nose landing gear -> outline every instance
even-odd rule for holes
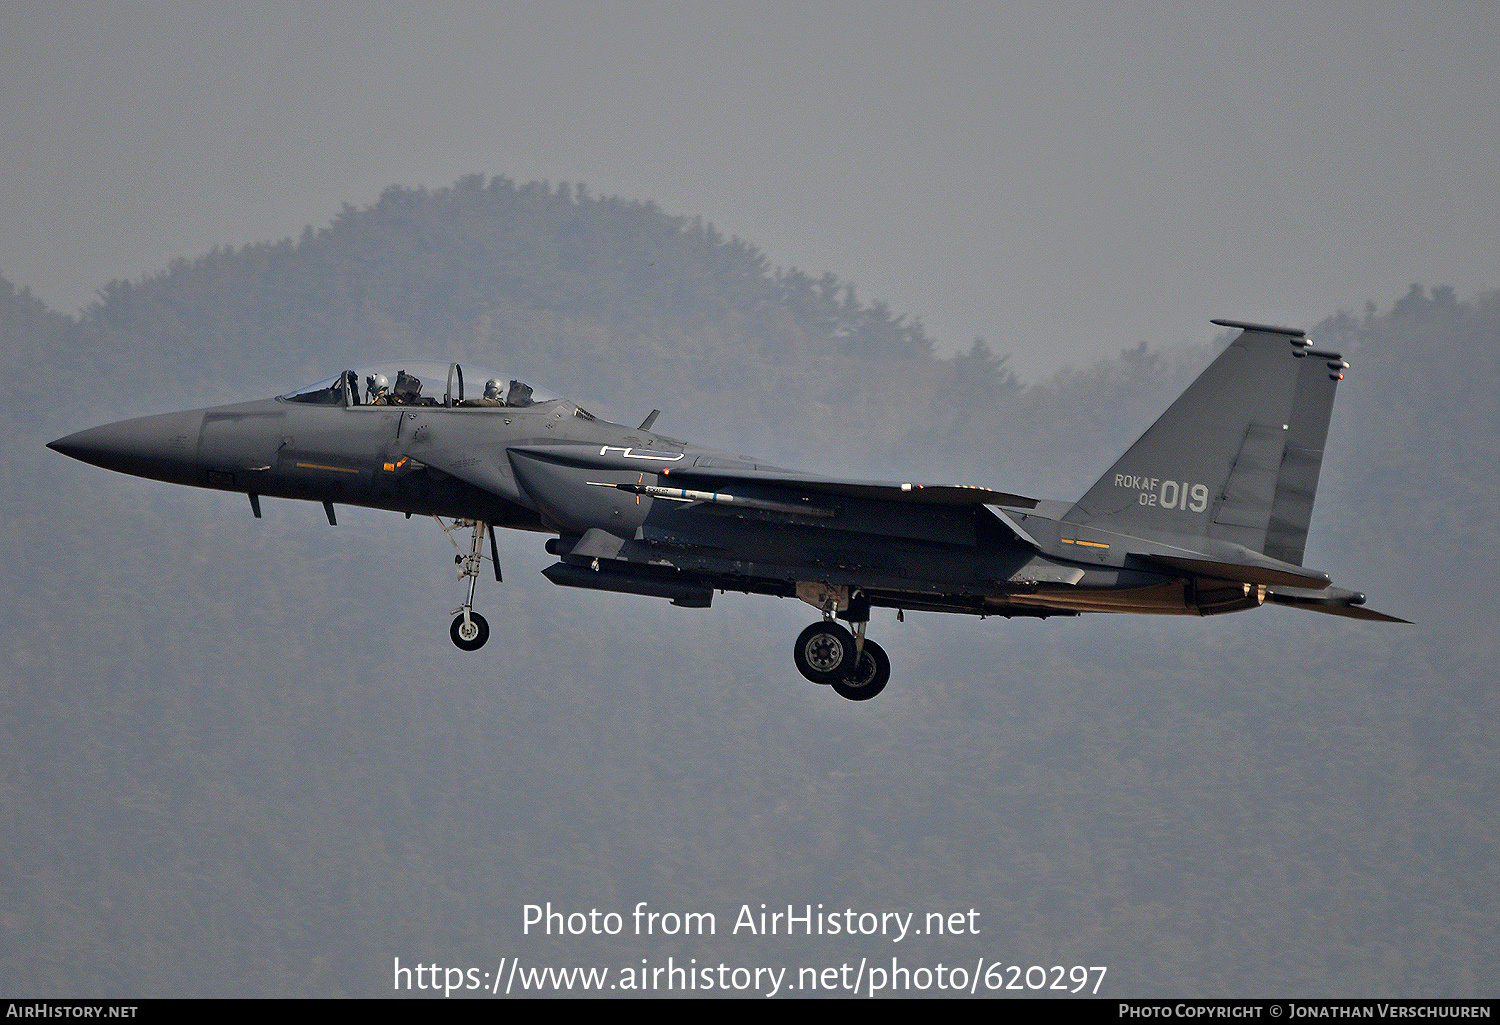
[[[439,526],[454,545],[459,554],[454,557],[460,581],[468,579],[467,601],[456,611],[456,616],[450,627],[450,637],[457,647],[466,651],[474,651],[484,646],[490,635],[489,625],[484,617],[473,611],[474,593],[484,557],[482,552],[484,535],[488,530],[491,547],[491,555],[497,581],[502,579],[497,547],[493,527],[480,520],[457,520],[451,529],[435,516]],[[453,531],[466,526],[473,528],[467,556],[453,536]]]

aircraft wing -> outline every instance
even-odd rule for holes
[[[845,497],[926,505],[991,505],[1031,509],[1038,504],[1036,499],[970,485],[930,485],[906,482],[887,482],[823,477],[796,471],[714,467],[669,467],[662,470],[663,483],[678,482],[697,490],[725,490],[737,484],[749,484],[793,488],[801,491]]]

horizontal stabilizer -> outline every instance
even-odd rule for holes
[[[1297,588],[1319,589],[1328,587],[1330,579],[1326,574],[1266,559],[1249,562],[1229,562],[1151,553],[1139,557],[1191,574],[1241,583],[1275,585]]]
[[[1332,587],[1322,591],[1291,587],[1280,587],[1268,590],[1264,600],[1272,603],[1317,612],[1370,621],[1409,624],[1407,620],[1362,607],[1366,597],[1360,593]]]

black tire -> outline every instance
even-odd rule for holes
[[[854,671],[832,682],[833,689],[842,697],[854,701],[869,700],[882,692],[890,678],[891,669],[888,657],[882,648],[875,642],[866,640],[857,666]]]
[[[848,673],[853,663],[854,637],[849,631],[835,622],[827,621],[813,624],[800,633],[794,647],[794,661],[799,672],[810,681],[822,685],[832,684]]]
[[[474,651],[484,646],[488,639],[490,632],[488,624],[484,617],[471,611],[469,617],[472,630],[465,631],[465,617],[461,614],[455,618],[450,628],[450,636],[454,644],[459,648],[466,651]]]

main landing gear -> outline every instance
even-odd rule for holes
[[[484,646],[489,637],[490,629],[485,617],[473,611],[474,595],[483,560],[483,541],[485,533],[489,534],[492,560],[497,581],[502,580],[497,547],[493,526],[478,520],[456,520],[451,528],[435,516],[439,526],[449,538],[459,553],[455,557],[459,580],[468,579],[467,601],[456,611],[456,616],[450,627],[450,637],[457,647],[466,651],[474,651]],[[453,531],[467,526],[473,529],[467,555],[453,536]]]
[[[846,616],[856,628],[853,633],[832,619],[836,603],[831,601],[824,609],[825,619],[802,630],[794,646],[794,661],[799,672],[810,681],[822,685],[830,685],[841,697],[856,701],[868,700],[881,692],[889,680],[891,668],[889,659],[881,646],[864,637],[870,608],[868,598],[857,594],[847,601]]]

